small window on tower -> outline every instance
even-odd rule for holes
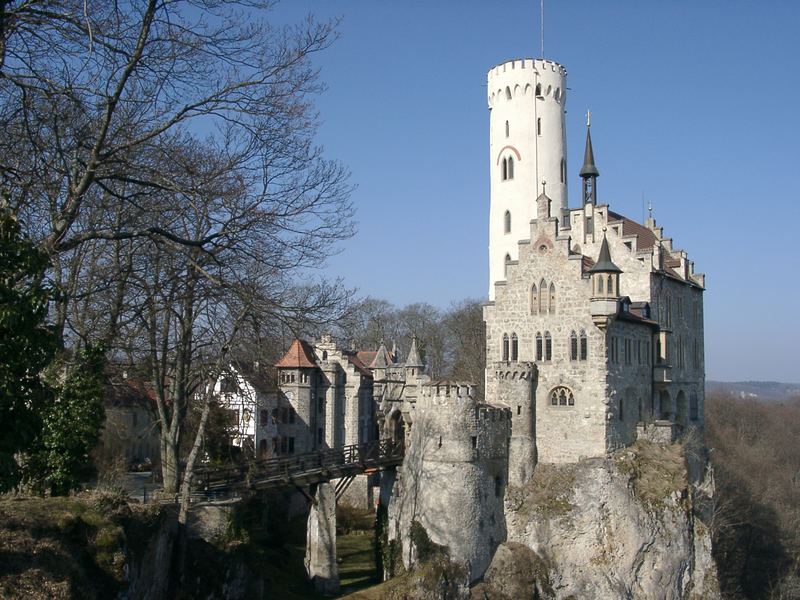
[[[504,333],[502,343],[502,361],[509,361],[509,339],[507,334]]]
[[[541,136],[542,127],[541,126],[541,117],[537,118],[537,122],[536,127],[537,131],[537,135]]]
[[[513,179],[514,177],[514,165],[513,158],[509,156],[508,160],[507,169],[507,179]]]
[[[518,338],[516,333],[512,333],[511,344],[511,360],[515,361],[518,360]]]
[[[509,121],[506,121],[505,124],[505,136],[508,137],[509,137],[510,130]]]
[[[506,180],[508,179],[508,165],[507,160],[505,157],[502,161],[501,174],[501,180],[505,181]]]
[[[504,233],[508,234],[509,233],[511,232],[511,215],[510,211],[506,210],[504,216]]]
[[[542,95],[542,88],[541,84],[537,84],[535,90],[535,94],[537,97],[541,97]]]
[[[506,254],[504,261],[504,277],[507,277],[508,267],[509,263],[511,262],[511,258],[509,254]]]

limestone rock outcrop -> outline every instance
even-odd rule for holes
[[[568,465],[539,465],[532,480],[524,488],[510,488],[506,498],[506,517],[509,542],[516,542],[530,548],[546,565],[553,594],[540,597],[567,598],[713,599],[720,598],[716,570],[711,554],[711,538],[703,514],[704,501],[713,490],[710,473],[703,474],[705,461],[689,460],[696,463],[690,470],[683,446],[639,442],[607,459],[594,459]],[[699,471],[694,485],[689,471]]]

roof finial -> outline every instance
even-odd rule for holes
[[[587,109],[587,115],[586,113],[587,119],[587,123],[586,121],[587,128],[591,126],[591,111]]]
[[[545,195],[546,195],[546,190],[545,192],[546,186],[546,180],[542,180],[542,194]]]
[[[652,203],[649,199],[648,202],[648,215],[651,220],[652,218],[652,212],[653,206],[652,208]]]

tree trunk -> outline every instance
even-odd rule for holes
[[[178,486],[180,473],[179,462],[179,450],[177,441],[170,439],[169,432],[162,431],[161,442],[161,464],[163,483],[163,491],[168,494],[176,494],[178,491]]]

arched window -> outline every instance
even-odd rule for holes
[[[545,332],[545,361],[552,361],[552,340],[551,336],[549,332]]]
[[[549,308],[549,314],[555,314],[556,310],[556,296],[555,285],[551,282],[549,290],[550,295]]]
[[[598,295],[603,294],[604,287],[603,284],[604,280],[601,274],[597,278],[597,293]]]
[[[505,91],[506,95],[506,99],[510,100],[511,98],[512,100],[512,95],[510,87],[507,86]]]
[[[502,361],[509,361],[509,339],[507,334],[504,334],[502,340]]]
[[[510,254],[506,254],[505,256],[504,263],[504,277],[507,277],[508,271],[508,266],[511,260]]]
[[[560,386],[553,389],[550,393],[550,405],[556,407],[570,407],[575,405],[574,393],[567,387]]]
[[[514,177],[514,164],[513,157],[508,157],[507,172],[507,179],[513,179]]]
[[[507,159],[503,157],[502,161],[501,174],[501,181],[502,179],[504,181],[508,179],[508,172]]]
[[[536,361],[543,361],[543,339],[541,333],[537,332],[536,337]]]
[[[511,360],[514,361],[518,360],[518,338],[516,333],[512,333],[511,342]]]
[[[543,314],[547,312],[547,286],[543,278],[540,283],[539,309],[539,313]]]
[[[538,307],[539,303],[537,287],[535,283],[531,287],[530,314],[538,314]]]
[[[574,330],[570,333],[570,359],[574,361],[578,359],[578,338]]]
[[[542,96],[542,88],[541,84],[537,84],[535,88],[535,96],[540,97],[538,96]]]
[[[539,136],[541,136],[542,132],[541,116],[537,120],[536,124],[537,134]]]
[[[505,136],[508,137],[509,137],[510,130],[509,121],[505,121]]]
[[[613,296],[615,293],[614,288],[614,284],[613,275],[608,275],[607,287],[608,293],[609,296]]]
[[[586,334],[584,330],[581,330],[580,335],[580,360],[587,360],[588,354],[588,339]]]
[[[509,233],[511,232],[511,215],[510,211],[506,210],[504,216],[504,233],[508,234]]]

